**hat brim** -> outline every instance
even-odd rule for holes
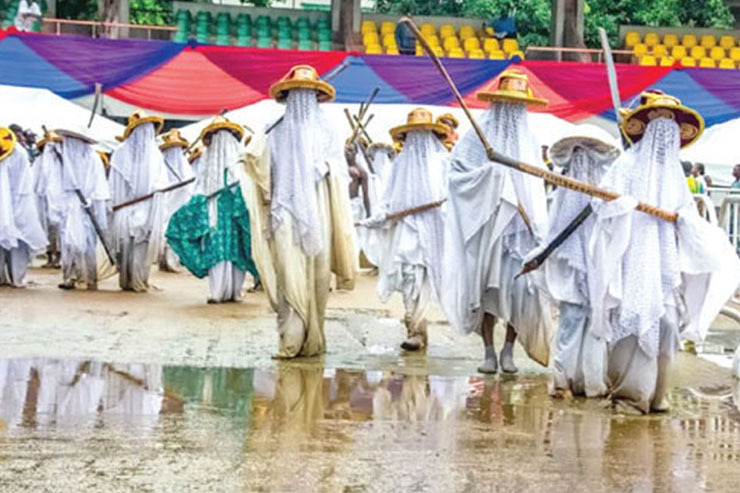
[[[390,134],[393,139],[397,141],[403,141],[409,131],[431,131],[438,137],[442,139],[449,135],[449,129],[446,125],[435,123],[408,123],[403,125],[395,127],[390,130]]]
[[[14,132],[7,128],[0,128],[0,136],[1,140],[0,149],[0,162],[12,155],[17,145],[17,138]],[[7,138],[9,135],[9,139]]]
[[[243,139],[245,132],[243,127],[237,123],[226,121],[222,121],[213,123],[204,128],[201,133],[199,138],[205,145],[209,145],[212,135],[217,132],[223,130],[229,131],[239,142]]]
[[[582,136],[574,136],[561,139],[550,146],[549,151],[549,156],[554,164],[561,166],[569,161],[572,155],[574,147],[581,147],[588,150],[591,150],[599,154],[606,155],[613,154],[615,158],[620,152],[618,148],[613,145],[592,137]]]
[[[287,99],[289,91],[295,89],[311,89],[317,91],[319,102],[329,102],[334,100],[336,92],[334,87],[328,83],[320,80],[316,81],[310,80],[284,80],[273,84],[270,88],[270,96],[278,102],[283,102]]]
[[[177,140],[172,140],[165,142],[162,143],[159,147],[161,151],[163,151],[170,148],[175,147],[187,148],[189,145],[187,141],[183,139],[179,139]]]
[[[459,121],[453,115],[449,114],[444,114],[446,115],[442,115],[437,118],[436,123],[445,124],[441,121],[444,120],[449,120],[453,122],[453,128],[456,129],[459,127]]]
[[[53,131],[64,139],[65,138],[73,138],[84,142],[92,145],[97,144],[97,140],[94,139],[86,135],[79,132],[70,130],[62,129],[57,129]]]
[[[191,166],[195,161],[201,157],[203,153],[203,149],[198,149],[198,150],[194,152],[188,157],[188,161]]]
[[[500,90],[495,92],[477,92],[477,100],[488,102],[509,102],[522,103],[533,106],[546,106],[549,102],[544,99],[522,95],[521,93],[513,91]]]
[[[43,151],[44,147],[50,142],[58,142],[56,143],[62,142],[62,140],[61,136],[57,135],[58,136],[54,136],[47,138],[43,138],[37,142],[36,147],[38,151]]]
[[[649,123],[653,120],[662,117],[672,119],[680,126],[681,148],[687,147],[696,141],[704,131],[705,125],[704,119],[694,110],[682,105],[649,104],[639,106],[634,110],[625,115],[623,122],[620,128],[623,134],[630,144],[635,144],[641,140]]]
[[[151,123],[155,125],[155,135],[157,135],[162,131],[164,123],[164,118],[157,116],[147,116],[137,120],[126,127],[124,131],[124,135],[120,137],[115,138],[121,142],[126,140],[130,135],[132,131],[141,125],[148,123]]]

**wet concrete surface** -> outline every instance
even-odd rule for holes
[[[363,277],[354,293],[333,293],[326,330],[330,353],[321,358],[286,363],[270,359],[276,348],[275,321],[262,294],[249,294],[242,305],[205,306],[205,283],[183,275],[154,275],[158,290],[141,295],[118,292],[109,280],[98,293],[57,291],[52,273],[34,270],[30,289],[0,291],[0,491],[448,491],[669,491],[740,491],[740,390],[727,369],[687,353],[679,353],[671,377],[670,414],[645,417],[617,415],[599,400],[553,400],[547,396],[547,371],[529,361],[518,346],[514,356],[522,371],[517,377],[480,377],[475,370],[482,352],[477,336],[459,337],[435,314],[427,354],[403,355],[397,348],[403,338],[400,299],[381,306],[374,294],[374,278]],[[738,329],[720,319],[703,352],[724,354],[734,342]]]

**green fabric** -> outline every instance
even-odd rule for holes
[[[205,195],[196,195],[186,204],[173,214],[169,222],[166,235],[168,243],[178,256],[182,264],[196,277],[203,278],[207,276],[210,268],[222,261],[230,261],[239,269],[257,275],[256,267],[251,256],[251,240],[248,211],[241,192],[241,188],[237,186],[220,192],[217,198],[210,199],[218,201],[217,228],[212,228],[209,223],[208,201]]]

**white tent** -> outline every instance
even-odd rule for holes
[[[0,85],[0,99],[2,106],[0,113],[0,125],[5,126],[15,123],[24,128],[30,128],[39,135],[43,134],[42,126],[52,129],[66,129],[80,131],[99,141],[103,148],[114,149],[117,144],[114,136],[123,134],[123,126],[100,115],[96,115],[90,128],[86,128],[91,115],[90,111],[53,93],[46,89]]]
[[[706,167],[706,172],[713,179],[713,184],[728,185],[733,181],[732,172],[734,165],[740,163],[740,147],[735,146],[735,140],[740,134],[740,119],[735,119],[724,123],[715,125],[707,129],[698,141],[681,152],[681,158],[694,163],[704,163]]]

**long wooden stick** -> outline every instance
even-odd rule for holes
[[[441,200],[425,204],[415,207],[387,214],[384,219],[385,222],[398,220],[408,216],[417,214],[439,207],[447,200],[445,198]],[[370,226],[361,221],[355,222],[355,226],[361,226],[373,228],[377,226]]]
[[[194,182],[196,178],[190,178],[190,179],[177,183],[168,186],[150,193],[135,198],[121,203],[113,206],[112,209],[114,212],[121,209],[135,204],[141,202],[151,199],[155,194],[160,193],[164,193],[172,191],[181,188],[190,184]]]
[[[415,24],[410,18],[404,17],[399,21],[408,25],[425,51],[429,56],[442,74],[481,142],[489,160],[531,175],[541,178],[549,183],[583,193],[607,201],[611,201],[621,197],[618,193],[600,188],[581,181],[512,159],[495,151],[488,142],[482,129],[474,118],[445,68]],[[670,222],[676,222],[678,216],[676,212],[667,211],[641,202],[635,207],[640,211]]]

